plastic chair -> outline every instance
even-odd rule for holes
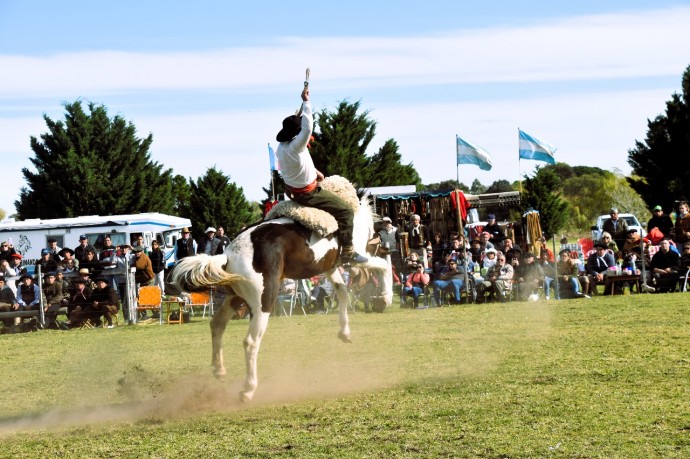
[[[213,315],[212,314],[212,300],[210,291],[204,291],[200,292],[191,292],[187,300],[186,308],[189,308],[191,317],[194,317],[194,307],[203,308],[202,313],[202,319],[205,318],[206,311],[209,310],[209,316]]]
[[[163,321],[162,298],[161,288],[157,286],[143,286],[139,288],[138,300],[136,308],[137,313],[141,311],[152,310],[157,310],[159,314],[159,322],[162,326]]]

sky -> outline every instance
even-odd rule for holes
[[[403,163],[413,164],[425,184],[457,178],[468,185],[476,179],[487,186],[497,180],[515,181],[547,163],[518,159],[518,128],[557,147],[556,160],[573,166],[584,165],[630,174],[627,152],[646,137],[647,121],[664,113],[666,101],[681,90],[681,76],[690,63],[690,1],[494,1],[490,2],[390,0],[306,3],[150,0],[108,2],[76,1],[0,0],[0,157],[4,191],[0,195],[0,207],[11,214],[24,182],[22,168],[32,169],[30,139],[48,132],[43,116],[64,121],[64,104],[80,100],[106,106],[111,117],[118,115],[135,125],[141,139],[152,133],[151,159],[178,174],[196,179],[215,166],[241,188],[249,200],[262,200],[270,183],[268,144],[277,147],[275,137],[283,119],[299,108],[305,70],[309,66],[313,110],[334,110],[340,101],[358,102],[376,124],[376,135],[367,152],[371,156],[391,137],[398,143]],[[490,172],[471,165],[456,166],[455,135],[488,151],[494,164]]]

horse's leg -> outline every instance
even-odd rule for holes
[[[348,309],[350,305],[349,293],[341,275],[337,268],[327,274],[333,285],[337,296],[339,307],[339,327],[338,338],[345,342],[351,342],[351,332],[349,326]]]
[[[225,376],[226,372],[223,359],[222,340],[225,329],[228,322],[232,315],[231,301],[234,297],[228,294],[210,322],[210,326],[212,335],[212,357],[213,375],[217,378],[221,379]]]
[[[265,332],[270,314],[259,310],[251,317],[249,329],[244,341],[246,369],[244,389],[240,394],[243,402],[251,402],[258,384],[257,368],[258,354],[262,338]]]

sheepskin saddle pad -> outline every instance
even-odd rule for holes
[[[293,201],[281,201],[272,207],[264,219],[269,220],[284,217],[292,219],[318,234],[321,238],[338,231],[338,224],[334,217],[329,213],[320,209],[301,205]],[[346,178],[335,175],[326,178],[319,184],[322,196],[328,196],[335,200],[339,200],[346,203],[356,212],[359,208],[359,201],[354,187]]]

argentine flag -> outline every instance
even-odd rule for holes
[[[554,156],[556,149],[539,139],[524,132],[519,129],[519,158],[535,160],[540,161],[544,161],[550,164],[555,164],[556,162]]]
[[[479,166],[480,169],[488,171],[492,168],[491,158],[488,152],[487,152],[480,147],[475,146],[465,141],[456,135],[457,164],[471,164]]]

